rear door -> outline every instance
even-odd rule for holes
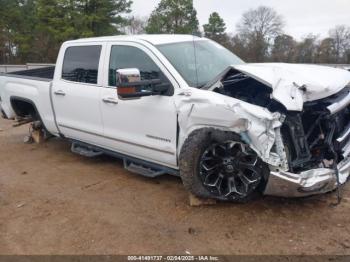
[[[64,53],[63,63],[59,77],[53,83],[52,98],[56,116],[56,120],[61,133],[68,137],[82,141],[98,145],[103,134],[103,128],[100,108],[101,82],[101,78],[100,73],[102,65],[101,58],[103,51],[103,45],[99,43],[90,44],[80,44],[76,46],[67,47]]]
[[[147,160],[172,167],[176,167],[177,163],[176,151],[177,129],[177,114],[175,106],[173,94],[176,87],[176,82],[157,58],[150,50],[141,44],[124,42],[125,43],[111,43],[107,45],[106,55],[105,84],[102,90],[101,101],[101,109],[104,126],[104,146],[116,151],[128,154],[141,159]],[[118,98],[116,84],[116,69],[136,68],[140,70],[142,80],[159,78],[164,82],[170,83],[171,88],[166,95],[159,95],[126,100]]]

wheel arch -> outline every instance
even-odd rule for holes
[[[23,117],[28,116],[28,115],[32,116],[34,121],[40,121],[42,125],[46,132],[50,133],[46,127],[44,122],[35,104],[35,102],[30,99],[17,96],[11,96],[10,99],[10,103],[13,111],[15,112],[16,116]]]
[[[36,120],[41,120],[40,114],[39,113],[35,104],[32,100],[26,98],[15,96],[11,96],[10,99],[11,106],[16,115],[16,116],[23,117],[30,115],[31,116]]]
[[[181,151],[183,147],[186,140],[192,135],[202,130],[207,130],[208,132],[212,132],[215,130],[233,134],[241,137],[241,135],[238,129],[233,130],[227,127],[218,126],[206,125],[194,125],[189,128],[186,129],[186,130],[179,128],[178,137],[178,157],[180,157]]]

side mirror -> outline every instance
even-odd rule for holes
[[[134,98],[146,96],[159,95],[165,93],[169,88],[170,84],[163,84],[160,79],[145,80],[141,80],[141,75],[139,69],[133,68],[128,69],[120,69],[116,71],[117,87],[117,92],[119,97],[124,98]]]

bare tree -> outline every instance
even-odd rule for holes
[[[321,41],[317,51],[317,63],[327,63],[331,64],[333,63],[337,63],[337,59],[336,46],[335,40],[332,38],[326,38]]]
[[[295,57],[296,62],[301,63],[315,63],[317,60],[318,39],[318,36],[311,34],[308,35],[308,36],[304,38],[301,42],[298,43],[296,54],[296,59]]]
[[[145,33],[145,28],[147,24],[148,17],[144,17],[133,16],[129,17],[128,25],[124,28],[124,33],[132,35],[141,34]]]
[[[271,55],[272,61],[277,62],[294,62],[294,58],[295,56],[297,43],[292,36],[284,34],[276,37],[274,41],[274,46],[273,44]]]
[[[346,60],[345,56],[347,52],[350,48],[350,27],[346,27],[345,25],[339,25],[329,31],[329,35],[334,41],[334,45],[336,57],[336,63]]]
[[[230,50],[241,58],[246,61],[249,61],[249,55],[246,47],[247,45],[243,38],[242,40],[239,35],[231,35],[229,36],[230,40],[230,44],[228,47]]]
[[[259,62],[264,60],[268,56],[269,48],[271,44],[275,37],[281,34],[284,26],[284,22],[281,16],[273,9],[265,6],[261,6],[256,9],[252,9],[244,13],[241,20],[237,25],[237,30],[239,33],[239,37],[248,43],[249,54],[251,55],[250,60]]]

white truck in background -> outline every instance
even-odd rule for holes
[[[22,71],[0,75],[0,99],[1,111],[4,118],[26,118],[34,121],[49,134],[72,141],[72,151],[89,157],[106,154],[122,158],[126,169],[152,178],[166,173],[180,176],[186,188],[195,195],[229,201],[245,201],[260,192],[264,194],[287,197],[299,197],[331,191],[348,180],[350,168],[350,71],[322,66],[287,64],[247,64],[225,48],[208,39],[184,35],[140,35],[92,38],[65,42],[60,50],[55,67]]]

